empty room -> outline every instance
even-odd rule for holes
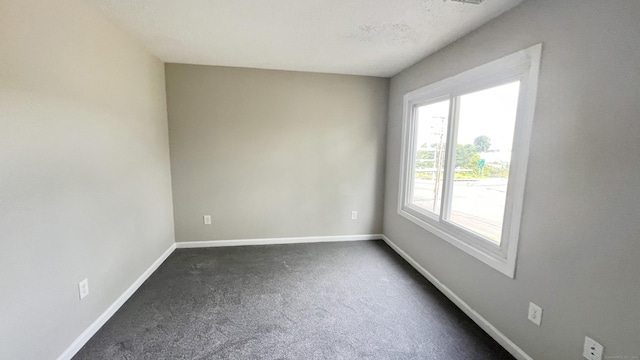
[[[0,0],[0,360],[269,359],[640,360],[640,0],[553,0],[186,0]]]

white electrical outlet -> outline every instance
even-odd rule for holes
[[[543,312],[542,308],[535,304],[531,302],[530,303],[528,313],[528,319],[534,323],[539,326],[541,325],[542,312]]]
[[[207,225],[211,225],[211,216],[209,215],[204,215],[203,220],[204,224]]]
[[[594,340],[587,336],[585,338],[583,354],[584,357],[589,360],[602,360],[603,354],[603,350],[604,350],[603,346]]]
[[[351,218],[352,220],[356,220],[358,215],[358,212],[356,211],[352,211],[351,214]]]
[[[84,279],[78,284],[79,294],[81,300],[88,296],[89,292],[89,286],[88,279]]]

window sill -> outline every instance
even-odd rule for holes
[[[412,222],[475,258],[505,275],[510,278],[515,278],[515,254],[510,253],[507,248],[506,257],[501,255],[495,250],[491,250],[491,245],[481,246],[473,243],[468,239],[463,239],[460,235],[455,235],[446,230],[432,224],[415,215],[408,211],[404,207],[397,210],[399,215]]]

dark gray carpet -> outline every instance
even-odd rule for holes
[[[176,250],[165,262],[79,352],[73,359],[155,359],[455,359],[492,360],[513,358],[382,241],[258,246]]]

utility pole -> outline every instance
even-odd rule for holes
[[[440,123],[440,129],[439,133],[440,137],[439,142],[437,148],[438,153],[438,157],[436,165],[436,175],[435,179],[436,181],[434,189],[433,211],[436,212],[437,202],[440,189],[440,181],[442,177],[442,163],[444,159],[443,143],[444,135],[444,121],[445,117],[433,117],[436,118],[440,118],[441,122]]]

